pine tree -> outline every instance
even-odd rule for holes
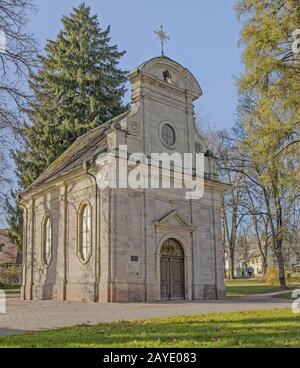
[[[9,236],[13,244],[17,245],[19,250],[22,250],[22,245],[23,233],[22,235],[23,227],[23,220],[22,222],[23,215],[22,211],[20,207],[11,203],[8,198],[6,196],[4,205],[6,210],[7,217],[9,220],[9,226],[10,224],[9,233],[8,232]],[[16,193],[12,191],[11,193],[11,197],[13,200],[15,204],[16,202]]]
[[[71,14],[62,18],[63,29],[59,33],[55,41],[48,41],[45,50],[45,55],[39,57],[40,63],[39,71],[30,77],[29,83],[35,98],[26,111],[30,122],[25,124],[22,130],[24,144],[21,150],[17,150],[12,154],[16,164],[20,190],[24,190],[29,185],[62,153],[82,134],[117,115],[123,112],[127,107],[122,105],[122,98],[125,93],[126,72],[118,68],[119,61],[125,52],[119,52],[117,46],[110,44],[110,27],[104,30],[100,28],[97,16],[90,15],[90,8],[82,3],[78,8],[74,8]],[[21,241],[15,230],[20,229],[20,217],[12,207],[8,208],[8,220],[13,236]]]

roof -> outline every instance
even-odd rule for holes
[[[112,124],[120,121],[128,115],[129,111],[126,112],[90,131],[81,136],[60,156],[26,189],[25,193],[52,178],[65,174],[71,170],[81,166],[86,162],[92,159],[96,155],[106,150],[107,149],[106,134],[105,134]]]

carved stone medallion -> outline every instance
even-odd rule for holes
[[[140,131],[140,127],[138,123],[135,121],[130,121],[128,124],[128,132],[133,135],[139,135]]]

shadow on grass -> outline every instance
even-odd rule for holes
[[[108,324],[100,324],[96,326],[79,326],[57,330],[47,331],[16,336],[0,337],[0,346],[33,347],[233,347],[237,346],[250,347],[300,347],[300,316],[293,315],[290,311],[265,311],[263,312],[250,312],[180,317],[156,319],[134,322],[119,322]]]
[[[259,294],[275,292],[279,292],[283,290],[276,286],[272,287],[263,285],[254,286],[248,285],[246,286],[229,286],[226,288],[226,292],[230,295],[242,295]]]

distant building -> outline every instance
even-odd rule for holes
[[[20,265],[22,262],[22,258],[21,254],[18,250],[17,246],[10,241],[8,234],[8,230],[2,229],[0,229],[0,265]]]
[[[252,236],[249,240],[249,248],[245,251],[239,252],[237,251],[235,255],[235,277],[241,277],[258,276],[263,274],[263,260],[258,247],[255,236]],[[285,266],[286,271],[296,272],[300,272],[300,243],[289,246],[288,247],[286,242],[283,247]],[[274,254],[270,246],[267,253],[267,263],[268,267],[278,266],[277,259]],[[228,252],[225,252],[225,270],[227,275],[229,269],[229,265]]]

